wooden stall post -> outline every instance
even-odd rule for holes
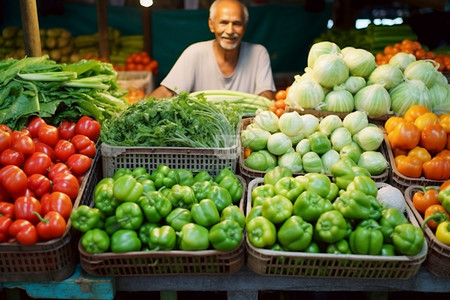
[[[142,17],[143,31],[144,45],[144,49],[152,59],[152,53],[152,8],[150,7],[142,7]]]
[[[99,38],[99,58],[105,58],[109,59],[109,51],[108,28],[107,6],[108,6],[107,0],[96,0],[97,19]]]
[[[38,20],[36,0],[20,0],[20,6],[22,27],[24,35],[24,40],[26,55],[29,56],[37,57],[42,55],[42,52]]]

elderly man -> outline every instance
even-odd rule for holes
[[[268,53],[264,46],[241,41],[248,23],[248,10],[242,3],[236,0],[215,0],[211,6],[208,22],[210,30],[215,36],[214,40],[198,42],[191,45],[185,49],[159,87],[149,95],[158,98],[167,98],[184,91],[191,92],[205,90],[231,90],[261,95],[273,100],[275,91],[276,91]]]

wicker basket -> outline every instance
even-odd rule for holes
[[[409,177],[404,175],[399,172],[396,166],[394,155],[391,147],[387,138],[387,136],[385,133],[385,143],[387,147],[388,158],[391,168],[391,173],[392,179],[391,181],[392,185],[398,188],[404,192],[409,186],[417,185],[424,186],[439,186],[446,181],[444,180],[434,180],[428,179],[424,177],[417,178]]]
[[[117,81],[119,85],[121,90],[126,90],[131,89],[142,90],[145,94],[149,94],[154,90],[153,76],[152,72],[148,71],[119,71],[117,77]]]
[[[92,254],[87,252],[82,245],[80,240],[78,244],[78,248],[80,255],[80,262],[82,267],[87,273],[98,276],[129,276],[180,275],[193,274],[204,275],[209,274],[213,275],[226,274],[231,274],[239,271],[245,262],[245,243],[243,237],[242,241],[238,247],[230,251],[207,250],[201,251],[183,251],[179,250],[165,251],[138,251],[123,253],[116,253],[108,252],[97,254]],[[241,176],[237,175],[244,187],[242,197],[239,203],[240,208],[244,212],[246,194],[246,185],[244,180]],[[91,184],[95,186],[97,182]]]
[[[239,159],[239,172],[247,181],[251,181],[252,179],[264,177],[267,172],[255,170],[250,168],[245,165],[244,150],[241,146],[241,151]],[[382,174],[378,175],[372,175],[371,177],[374,181],[379,182],[390,182],[390,173],[389,162],[388,166]],[[387,152],[386,141],[383,142],[378,151],[382,153],[387,160]],[[244,118],[242,124],[241,131],[245,129],[248,125],[252,123],[253,118]],[[294,176],[303,175],[306,173],[293,173]],[[332,177],[331,173],[326,175],[331,178]]]
[[[276,251],[266,249],[256,248],[246,238],[247,258],[247,265],[255,272],[262,275],[273,275],[328,278],[354,278],[377,279],[408,279],[414,276],[420,268],[426,257],[428,247],[426,241],[420,253],[415,256],[386,256],[366,255],[344,254],[339,255],[323,253],[316,253]],[[259,185],[263,184],[263,178],[256,178],[250,182],[248,187],[247,204],[247,215],[251,208],[251,191]],[[419,226],[409,209],[407,209],[408,217],[411,223],[416,226]],[[381,186],[384,184],[380,183],[377,185]]]
[[[428,252],[427,257],[424,263],[424,267],[437,276],[450,276],[450,247],[442,243],[438,240],[433,232],[429,227],[425,227],[424,231],[425,237],[428,243]],[[405,195],[405,199],[409,207],[412,211],[419,224],[422,224],[424,220],[421,214],[416,210],[412,201],[415,192],[422,191],[422,186],[414,185],[416,186],[411,186],[406,189],[404,195]],[[439,185],[435,187],[439,190]]]
[[[28,282],[37,281],[60,281],[69,277],[73,273],[78,262],[77,242],[80,236],[79,232],[73,229],[69,220],[65,231],[62,237],[44,242],[39,242],[33,245],[24,245],[17,243],[10,244],[4,243],[0,244],[0,282],[7,282],[24,281]],[[88,184],[93,181],[97,181],[101,173],[100,157],[98,150],[91,167],[80,186],[80,191],[73,205],[73,209],[82,204],[87,204],[91,202],[90,196],[92,195],[94,186]]]

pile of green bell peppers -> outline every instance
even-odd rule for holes
[[[420,228],[410,224],[404,213],[395,208],[383,207],[377,199],[378,186],[368,173],[358,167],[347,157],[337,162],[331,179],[324,174],[312,173],[294,177],[282,168],[275,168],[267,172],[263,182],[252,189],[250,200],[252,205],[246,216],[246,229],[248,241],[255,247],[283,251],[320,252],[334,254],[397,255],[418,255],[422,249],[424,242],[424,236]]]
[[[100,253],[110,251],[116,253],[122,253],[134,251],[169,251],[175,249],[189,251],[213,249],[230,252],[243,242],[243,230],[246,224],[244,212],[236,205],[242,198],[244,187],[240,179],[228,168],[224,168],[213,177],[206,171],[194,172],[182,169],[172,169],[165,165],[160,165],[150,173],[143,167],[118,169],[111,178],[103,178],[96,185],[93,192],[93,206],[81,205],[73,210],[70,217],[74,228],[82,232],[81,243],[88,253]]]

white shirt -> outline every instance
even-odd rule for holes
[[[180,56],[168,74],[160,84],[164,86],[178,94],[183,91],[192,92],[206,90],[231,90],[255,94],[259,94],[265,90],[275,91],[275,86],[268,53],[264,46],[245,42],[241,42],[239,58],[236,68],[231,76],[224,76],[220,70],[215,59],[213,51],[213,40],[194,43],[186,48]]]

